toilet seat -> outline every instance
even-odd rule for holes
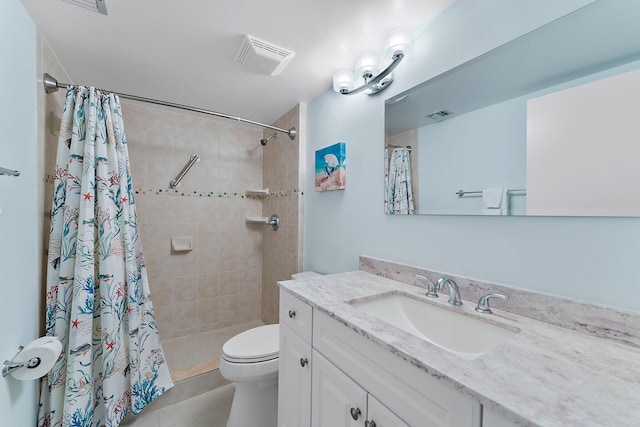
[[[277,359],[279,355],[279,324],[273,324],[254,328],[241,333],[228,340],[223,346],[222,353],[222,358],[229,362],[242,364],[263,362]]]

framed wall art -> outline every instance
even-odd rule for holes
[[[346,186],[346,168],[345,164],[346,150],[346,143],[341,142],[316,151],[315,154],[315,191],[320,192],[335,190],[344,190]]]

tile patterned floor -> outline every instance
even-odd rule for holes
[[[234,392],[234,386],[231,384],[225,386],[191,398],[159,410],[148,413],[143,413],[131,420],[122,424],[121,427],[225,427],[228,419]]]

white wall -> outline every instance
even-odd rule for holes
[[[638,113],[640,109],[640,71],[636,70],[532,99],[527,102],[527,183],[528,213],[538,215],[600,215],[640,216],[640,146],[638,142]]]
[[[0,166],[21,171],[20,177],[0,176],[0,275],[0,362],[13,357],[19,345],[25,344],[38,336],[40,286],[37,279],[37,273],[40,262],[36,252],[37,230],[36,214],[37,208],[36,161],[36,30],[19,0],[2,0],[0,6],[0,81],[4,82],[0,101]],[[36,424],[37,401],[37,381],[20,382],[10,378],[0,378],[0,426],[32,426]]]
[[[397,68],[393,85],[382,96],[370,97],[361,94],[349,97],[339,95],[329,90],[308,105],[308,159],[312,159],[314,151],[342,140],[347,143],[347,190],[315,194],[312,174],[307,174],[305,185],[305,268],[325,273],[358,269],[358,255],[364,254],[513,286],[522,287],[640,311],[637,287],[640,275],[640,218],[431,216],[387,216],[383,214],[383,179],[382,172],[384,129],[384,100],[486,51],[552,20],[590,1],[523,0],[516,2],[509,0],[459,1],[434,20],[416,41],[415,54]],[[314,170],[309,160],[306,170]]]

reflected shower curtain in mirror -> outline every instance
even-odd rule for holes
[[[39,427],[58,426],[117,426],[128,412],[138,413],[149,403],[173,386],[160,342],[152,307],[146,270],[137,226],[133,189],[129,168],[129,160],[119,97],[92,88],[68,87],[64,108],[56,162],[48,260],[46,303],[46,334],[58,337],[63,344],[63,351],[52,370],[42,381],[38,421]]]
[[[384,210],[385,214],[390,214],[390,207],[388,198],[389,168],[389,161],[388,148],[385,147],[384,152]]]
[[[390,214],[414,214],[414,208],[412,188],[410,155],[409,150],[404,147],[393,149],[390,161],[389,162],[387,150],[385,147],[385,213]]]

